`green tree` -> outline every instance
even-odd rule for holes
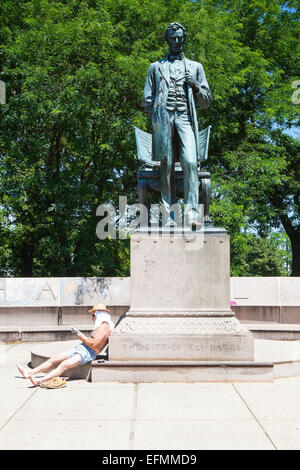
[[[235,30],[239,30],[238,39],[245,53],[237,71],[238,79],[235,94],[228,97],[225,114],[228,124],[223,126],[223,134],[213,145],[213,157],[210,164],[211,172],[216,175],[215,182],[218,198],[223,195],[233,203],[232,208],[226,203],[226,214],[220,215],[221,207],[217,208],[215,203],[213,210],[217,213],[219,221],[233,220],[236,207],[240,209],[240,225],[228,227],[233,239],[241,237],[241,228],[255,230],[263,237],[281,227],[289,237],[292,253],[292,275],[300,276],[300,214],[299,210],[300,174],[299,140],[286,134],[286,131],[299,125],[299,106],[292,103],[292,83],[300,75],[299,52],[299,4],[293,1],[285,2],[256,0],[248,2],[242,0],[234,1],[216,2],[232,18]],[[215,116],[222,114],[223,99],[221,104],[216,103]]]
[[[96,236],[96,207],[102,202],[111,200],[116,202],[120,188],[133,195],[135,165],[133,147],[128,138],[124,110],[119,111],[119,102],[123,101],[124,91],[117,84],[122,83],[117,61],[122,42],[106,11],[105,5],[97,10],[82,2],[29,1],[15,5],[18,12],[15,25],[8,16],[5,30],[15,32],[7,35],[6,43],[1,48],[2,69],[1,78],[7,83],[8,103],[1,108],[0,138],[1,170],[0,194],[2,223],[1,238],[11,248],[2,259],[2,272],[21,276],[46,275],[128,274],[128,262],[123,262],[123,253],[128,253],[128,242],[99,241]],[[10,10],[6,1],[4,11]]]
[[[253,277],[262,276],[287,276],[287,271],[286,266],[283,265],[283,260],[286,256],[285,251],[278,246],[277,240],[272,237],[259,237],[249,234],[247,234],[239,239],[235,238],[232,245],[233,250],[235,250],[234,262],[231,266],[231,276],[249,276]]]

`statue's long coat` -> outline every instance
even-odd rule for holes
[[[152,139],[152,160],[157,161],[163,160],[168,155],[168,146],[173,144],[170,141],[170,133],[168,127],[168,114],[166,106],[169,89],[169,83],[170,79],[168,58],[167,57],[159,61],[152,63],[149,68],[145,84],[143,98],[143,104],[147,113],[151,117],[153,130]],[[198,150],[198,123],[195,102],[204,110],[209,106],[211,95],[202,64],[185,58],[185,70],[191,74],[198,84],[200,90],[198,94],[188,84],[188,107],[189,109]]]

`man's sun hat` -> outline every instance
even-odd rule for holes
[[[92,314],[93,313],[96,311],[104,311],[109,312],[111,311],[107,309],[105,304],[99,303],[97,304],[95,304],[88,312]]]

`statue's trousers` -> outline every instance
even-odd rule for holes
[[[161,160],[160,174],[161,184],[161,194],[164,207],[167,214],[170,214],[170,206],[175,203],[176,199],[175,188],[175,182],[172,177],[174,172],[172,172],[175,156],[175,144],[177,147],[180,161],[184,177],[184,203],[189,208],[187,216],[189,222],[195,221],[198,207],[199,185],[197,167],[197,153],[195,136],[190,116],[188,111],[181,112],[175,111],[167,111],[166,115],[167,121],[165,129],[167,132],[167,152]]]

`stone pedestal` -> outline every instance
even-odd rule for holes
[[[131,237],[131,299],[130,310],[111,335],[109,343],[109,360],[114,361],[170,361],[226,361],[253,360],[253,338],[251,333],[241,325],[230,308],[230,275],[229,236],[224,229],[210,228],[203,231],[185,231],[176,228],[170,232],[162,230],[150,233],[146,230],[140,230]]]

